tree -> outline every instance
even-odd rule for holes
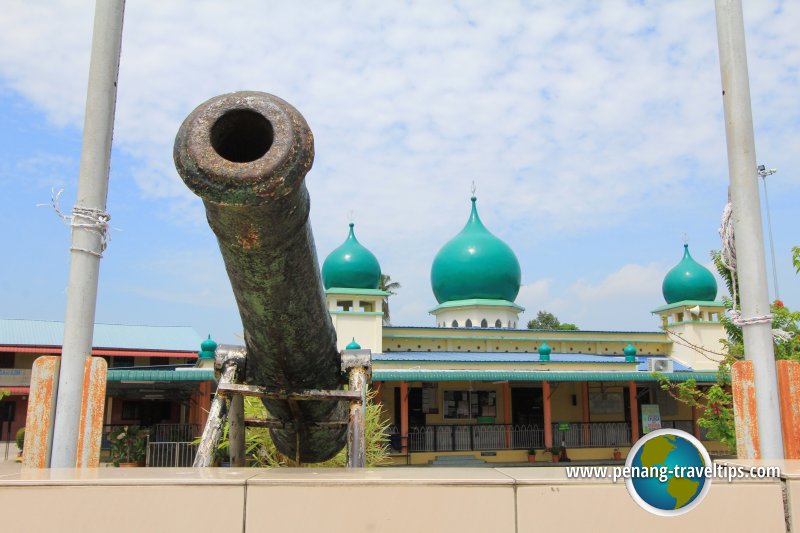
[[[378,289],[389,293],[383,300],[383,323],[390,326],[389,296],[396,294],[395,290],[401,288],[401,283],[390,280],[392,276],[381,273]]]
[[[575,324],[569,323],[561,323],[557,317],[548,311],[539,310],[535,319],[531,320],[527,323],[527,328],[530,329],[553,330],[580,330]]]

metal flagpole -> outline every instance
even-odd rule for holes
[[[108,217],[106,210],[107,193],[124,10],[124,0],[97,0],[96,4],[81,159],[76,202],[72,214],[72,228],[69,277],[64,325],[64,333],[52,443],[48,463],[51,467],[75,467],[82,395],[85,358],[91,354],[100,261],[105,245]]]
[[[753,127],[741,0],[716,0],[717,27],[730,180],[730,194],[732,206],[739,290],[742,314],[745,358],[753,362],[756,405],[761,459],[783,459],[782,434],[772,334],[764,247],[759,198]]]

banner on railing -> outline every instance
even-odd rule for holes
[[[642,429],[644,434],[657,430],[662,428],[660,408],[659,404],[641,404]]]

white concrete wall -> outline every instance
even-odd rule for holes
[[[643,511],[629,496],[624,483],[603,479],[567,479],[565,467],[476,468],[406,468],[355,469],[192,469],[116,468],[45,470],[0,473],[0,510],[4,531],[67,531],[128,533],[146,531],[323,531],[333,533],[439,531],[511,533],[535,531],[585,531],[617,533],[621,531],[670,532],[784,532],[785,528],[781,480],[713,482],[705,500],[695,509],[679,517],[660,517]],[[797,512],[795,490],[790,491],[788,509]]]

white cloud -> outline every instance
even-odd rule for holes
[[[726,167],[713,3],[690,1],[643,3],[626,1],[444,4],[354,2],[273,3],[268,2],[154,1],[127,2],[115,137],[116,146],[132,158],[132,174],[143,197],[169,201],[174,222],[204,224],[200,205],[175,175],[171,155],[173,137],[184,117],[199,103],[217,94],[242,89],[265,90],[287,99],[302,111],[315,133],[317,161],[307,180],[312,196],[312,216],[321,258],[343,239],[347,210],[356,210],[360,238],[374,250],[386,271],[403,283],[395,320],[423,321],[419,309],[434,303],[427,278],[434,252],[461,227],[466,217],[470,181],[477,180],[482,214],[496,233],[510,242],[531,244],[518,252],[523,266],[533,263],[534,244],[549,235],[570,236],[617,228],[672,206],[708,205],[698,192],[712,185],[724,199]],[[56,0],[46,3],[7,1],[0,23],[0,81],[39,107],[55,125],[81,127],[92,21],[92,3]],[[798,168],[797,129],[800,122],[800,53],[792,21],[800,20],[800,4],[774,1],[746,5],[753,99],[761,149],[776,167]],[[567,311],[572,300],[594,305],[605,294],[643,299],[646,295],[633,289],[653,272],[629,267],[598,284],[582,280],[551,304]],[[787,177],[777,176],[786,187],[798,187]],[[522,296],[535,301],[531,287]],[[596,319],[575,307],[587,321]]]

